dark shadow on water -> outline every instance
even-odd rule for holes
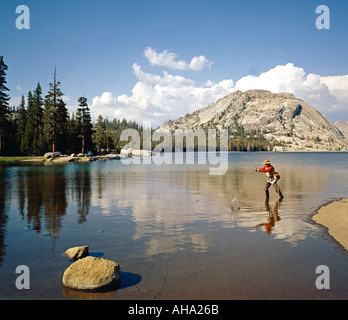
[[[120,289],[122,289],[133,286],[141,282],[142,277],[141,276],[141,275],[129,272],[125,272],[121,271],[121,284]]]
[[[89,252],[89,256],[96,257],[94,258],[99,258],[105,255],[104,254],[103,252]]]

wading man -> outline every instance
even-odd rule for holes
[[[267,198],[269,198],[269,188],[272,184],[273,185],[275,190],[281,199],[282,198],[283,198],[282,192],[281,192],[279,187],[276,182],[280,179],[279,173],[275,172],[275,168],[271,165],[271,163],[269,159],[265,159],[263,168],[258,168],[254,167],[256,172],[261,172],[266,173],[267,177],[267,179],[265,187],[265,193]]]

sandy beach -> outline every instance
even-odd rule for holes
[[[312,217],[315,222],[324,226],[328,229],[329,234],[337,241],[348,251],[348,198],[344,198],[344,199],[337,201],[331,203],[319,209],[319,211]]]

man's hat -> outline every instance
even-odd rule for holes
[[[269,159],[264,159],[266,160],[262,163],[266,164],[270,164],[271,163]]]

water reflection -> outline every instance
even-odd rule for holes
[[[108,298],[113,296],[116,294],[117,290],[102,292],[87,292],[80,290],[76,290],[68,288],[64,286],[63,287],[63,292],[64,296],[65,296],[72,299],[87,300],[95,300]]]
[[[48,234],[57,239],[64,229],[64,219],[75,220],[79,226],[88,224],[92,211],[93,223],[98,225],[99,230],[108,230],[99,236],[111,243],[116,235],[121,235],[144,248],[143,254],[147,256],[190,250],[196,252],[207,252],[213,244],[210,235],[224,229],[242,228],[254,232],[261,229],[279,239],[285,240],[295,244],[306,237],[313,228],[303,217],[318,208],[323,202],[347,193],[347,186],[343,183],[348,171],[340,169],[332,169],[328,172],[317,167],[306,166],[300,167],[282,162],[276,165],[281,174],[280,186],[285,196],[284,201],[278,200],[274,205],[264,200],[264,177],[255,173],[252,165],[260,160],[242,154],[243,161],[232,159],[227,174],[219,176],[209,176],[209,167],[188,165],[176,166],[162,166],[148,165],[124,166],[120,161],[43,167],[9,167],[0,169],[0,266],[6,251],[5,237],[9,214],[19,216],[25,224],[25,229],[41,235]],[[232,200],[238,201],[238,210],[231,210]],[[270,202],[277,198],[275,194],[271,194]],[[262,160],[265,155],[258,155]],[[75,232],[82,232],[80,228]]]
[[[61,231],[63,219],[71,202],[76,202],[77,208],[78,223],[83,223],[87,221],[87,217],[90,209],[91,191],[90,169],[82,166],[74,170],[70,170],[66,168],[52,166],[48,168],[47,167],[7,168],[8,172],[5,170],[0,170],[2,175],[0,183],[5,186],[0,189],[0,196],[4,197],[0,201],[0,205],[4,208],[6,204],[16,207],[22,219],[26,221],[26,229],[40,233],[43,229],[47,233],[51,233],[53,237],[57,237]],[[5,199],[5,189],[11,189],[16,190],[16,193],[9,194],[7,199]]]
[[[17,186],[19,195],[19,205],[22,209],[21,210],[23,213],[24,203],[24,198],[27,202],[27,213],[25,218],[28,226],[34,228],[38,234],[42,228],[42,223],[45,223],[44,229],[54,237],[57,237],[61,228],[63,218],[66,213],[66,209],[68,205],[68,201],[66,195],[66,180],[65,171],[53,167],[51,170],[44,170],[36,171],[27,170],[24,178],[19,171]]]
[[[78,212],[78,222],[83,223],[87,221],[87,217],[89,213],[90,209],[91,195],[91,185],[90,168],[87,166],[82,166],[81,170],[74,170],[74,177],[72,183],[75,187],[71,188],[75,191],[73,194],[73,198],[77,203],[78,209],[77,214]]]
[[[271,208],[269,204],[269,197],[266,197],[265,202],[265,209],[268,214],[267,221],[268,222],[261,223],[257,225],[256,224],[256,229],[261,229],[259,228],[264,227],[266,234],[271,234],[276,222],[280,221],[279,212],[278,213],[279,209],[281,203],[283,199],[281,197],[275,204],[273,210]]]
[[[148,289],[148,297],[157,296],[161,275],[171,289],[179,290],[176,274],[180,274],[182,279],[182,293],[193,290],[192,269],[201,278],[209,270],[222,269],[221,279],[216,282],[214,277],[206,287],[197,287],[197,293],[211,288],[219,292],[229,282],[226,293],[240,281],[247,283],[244,278],[260,274],[260,265],[268,265],[271,260],[281,271],[291,263],[291,254],[279,260],[277,254],[288,248],[300,261],[309,261],[305,267],[295,266],[294,274],[308,274],[302,270],[312,268],[314,252],[322,259],[330,256],[333,250],[321,249],[322,242],[313,241],[318,234],[318,227],[310,221],[310,215],[325,202],[348,196],[346,155],[326,154],[311,155],[275,154],[266,156],[271,157],[282,177],[279,183],[285,198],[279,202],[276,193],[270,193],[269,202],[265,202],[264,191],[265,177],[254,172],[254,165],[265,159],[265,154],[232,154],[228,172],[221,176],[209,176],[209,166],[181,165],[162,166],[148,165],[123,166],[120,161],[96,162],[85,164],[70,164],[62,166],[0,167],[0,295],[18,297],[21,293],[13,285],[14,269],[21,264],[29,265],[34,286],[30,291],[30,297],[62,296],[60,276],[68,263],[59,255],[72,245],[88,244],[93,251],[90,255],[107,257],[116,261],[129,272],[122,275],[124,297],[139,290],[127,290],[127,287],[140,284],[141,295]],[[277,281],[271,280],[271,289],[279,290]],[[167,277],[165,264],[172,269]],[[278,278],[281,282],[283,274],[279,271]],[[302,244],[301,250],[291,250]],[[292,283],[303,283],[298,278]],[[254,288],[254,282],[250,282],[250,287]]]
[[[0,172],[0,268],[3,262],[3,258],[6,253],[5,235],[6,229],[6,223],[8,218],[5,210],[6,202],[6,189],[7,191],[6,184],[7,184],[6,177],[3,171],[1,169]]]

